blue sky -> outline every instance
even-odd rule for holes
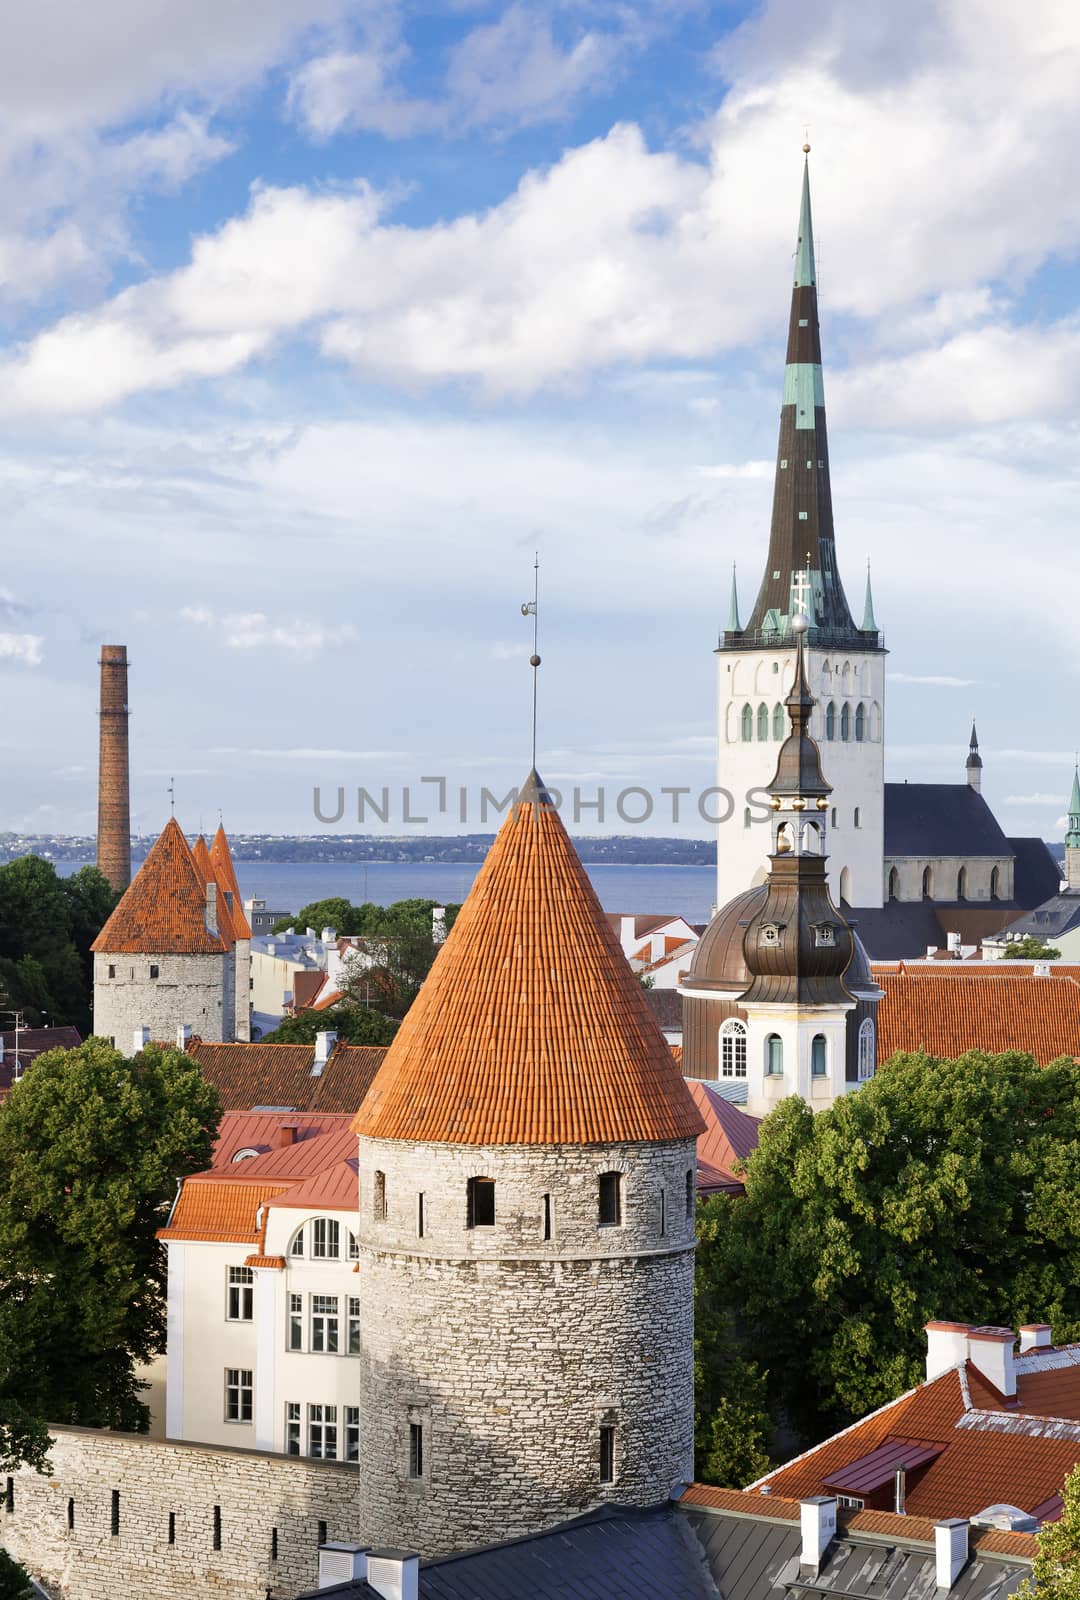
[[[313,832],[312,787],[400,785],[427,774],[506,787],[529,758],[528,630],[519,613],[539,548],[543,593],[540,767],[552,783],[708,783],[714,762],[714,645],[735,560],[746,610],[765,557],[804,127],[810,136],[838,552],[857,609],[867,558],[888,643],[887,777],[959,781],[972,711],[978,712],[987,792],[1008,832],[1058,834],[1080,730],[1075,652],[1078,317],[1080,13],[1053,0],[1013,8],[997,0],[829,1],[741,6],[667,0],[416,5],[338,0],[44,0],[0,14],[0,499],[6,560],[0,578],[0,747],[7,778],[1,828],[89,832],[95,817],[96,645],[129,644],[136,827],[159,827],[172,774],[184,823]]]

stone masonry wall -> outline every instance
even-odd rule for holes
[[[317,1587],[320,1522],[328,1539],[357,1542],[357,1472],[354,1466],[70,1428],[52,1428],[51,1477],[23,1469],[8,1480],[10,1495],[0,1498],[0,1543],[55,1594],[69,1600],[184,1600],[211,1595],[226,1600],[284,1600]],[[214,1550],[215,1507],[220,1507],[220,1550]],[[118,1491],[119,1532],[113,1533],[113,1494]],[[168,1540],[171,1515],[175,1542]]]
[[[94,1031],[98,1036],[115,1038],[117,1049],[130,1053],[135,1030],[148,1026],[153,1040],[174,1043],[178,1026],[185,1023],[204,1040],[219,1042],[234,1039],[235,1003],[225,1011],[226,991],[232,993],[231,981],[226,983],[226,965],[233,962],[233,954],[171,955],[141,954],[137,955],[101,952],[94,955]],[[149,974],[151,964],[157,965],[159,976],[153,980]],[[114,967],[114,976],[109,978],[109,968]]]
[[[360,1521],[365,1542],[414,1547],[428,1556],[537,1530],[606,1500],[646,1504],[664,1500],[675,1482],[691,1478],[693,1463],[693,1208],[685,1210],[686,1175],[694,1172],[694,1142],[583,1147],[466,1147],[360,1139],[360,1226],[362,1303]],[[472,1175],[495,1179],[495,1226],[467,1228],[467,1183]],[[598,1176],[613,1169],[624,1174],[621,1225],[598,1227]],[[614,1481],[600,1482],[600,1426],[615,1426]],[[422,1429],[424,1463],[418,1477],[411,1453],[411,1428]],[[375,1200],[375,1173],[384,1174],[387,1216],[381,1219]],[[551,1196],[552,1238],[544,1239],[544,1194]],[[424,1194],[424,1232],[419,1236],[419,1194]]]

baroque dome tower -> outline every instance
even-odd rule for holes
[[[693,1273],[696,1149],[701,1119],[543,784],[531,773],[418,997],[402,1025],[358,1115],[360,1285],[364,1328],[360,1384],[360,1527],[365,1540],[440,1553],[535,1531],[604,1501],[653,1504],[693,1472]]]
[[[718,1077],[755,1115],[767,1112],[781,1098],[795,1092],[815,1106],[826,1104],[874,1072],[877,991],[855,931],[833,901],[828,887],[826,843],[832,791],[822,772],[819,747],[809,732],[814,703],[807,680],[804,642],[810,625],[806,616],[798,613],[791,622],[796,646],[795,679],[785,704],[790,730],[782,745],[768,790],[772,843],[766,883],[744,892],[719,911],[701,939],[684,984],[684,1070],[688,1076]]]

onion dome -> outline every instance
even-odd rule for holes
[[[704,1123],[546,789],[533,770],[502,827],[427,979],[394,1038],[353,1125],[360,1136],[473,1145],[533,1145],[674,1142],[698,1137]]]
[[[742,993],[750,981],[743,950],[743,940],[751,919],[765,901],[767,889],[763,884],[739,894],[716,913],[696,946],[692,962],[683,982],[684,987],[695,989],[715,989],[721,993]]]

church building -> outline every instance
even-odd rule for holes
[[[731,796],[731,809],[719,824],[717,902],[720,907],[766,878],[769,841],[768,783],[788,727],[783,704],[795,676],[794,619],[807,618],[805,670],[814,705],[809,732],[821,746],[824,769],[838,796],[828,809],[831,845],[828,880],[831,895],[858,923],[861,938],[874,959],[918,956],[958,935],[973,944],[1055,892],[1058,868],[1042,839],[1007,839],[981,794],[982,763],[973,726],[963,784],[884,783],[885,642],[875,618],[868,571],[861,621],[856,624],[840,577],[833,522],[808,168],[805,160],[768,551],[765,568],[748,620],[742,623],[734,574],[728,619],[718,644],[718,785]]]

